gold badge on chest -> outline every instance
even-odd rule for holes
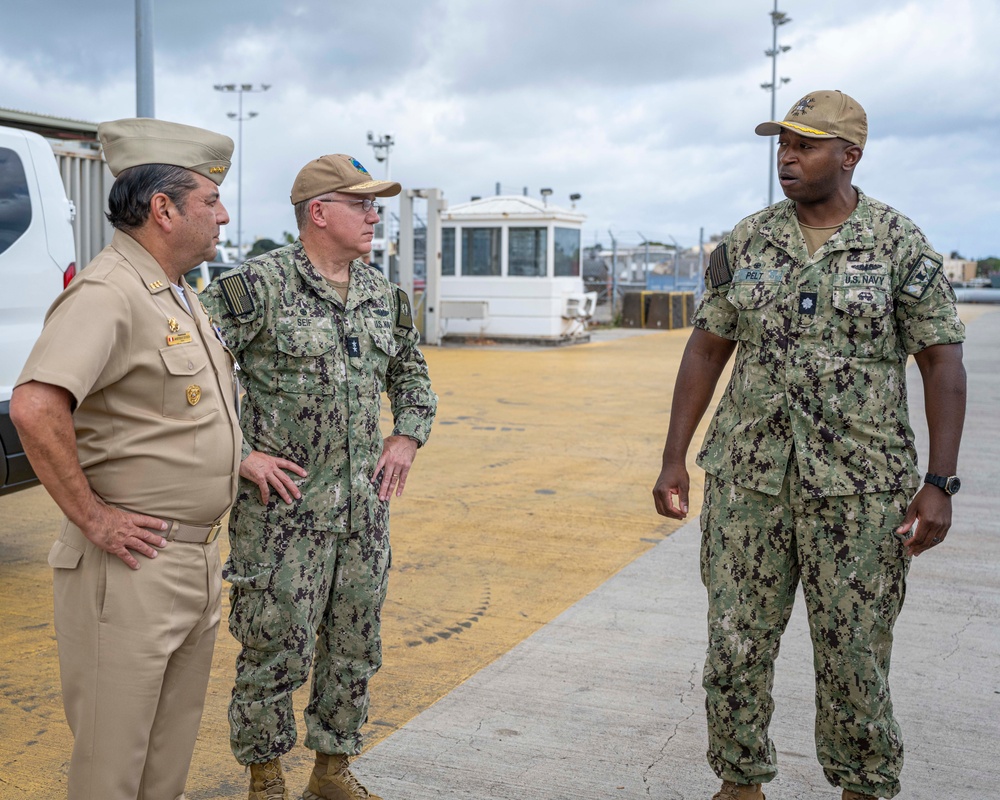
[[[186,390],[186,398],[189,405],[194,406],[200,401],[202,394],[201,387],[195,384],[189,385]]]
[[[168,319],[168,328],[171,333],[177,333],[180,327],[177,319],[172,317]]]

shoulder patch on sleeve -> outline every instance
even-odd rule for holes
[[[924,296],[929,287],[935,280],[942,267],[942,261],[932,253],[924,252],[910,268],[900,290],[901,294],[918,301]]]
[[[252,317],[255,311],[255,303],[247,281],[243,274],[237,272],[225,275],[217,279],[220,285],[220,290],[228,311],[235,317],[241,320],[246,320]]]
[[[397,310],[396,325],[402,328],[409,329],[413,329],[412,311],[409,299],[406,293],[400,287],[396,287]]]
[[[710,255],[708,270],[708,279],[714,289],[729,284],[732,280],[732,276],[728,258],[727,247],[725,243],[721,243]]]

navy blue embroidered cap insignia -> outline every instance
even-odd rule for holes
[[[789,115],[794,116],[798,116],[806,113],[814,106],[815,102],[814,98],[810,96],[807,96],[800,99],[792,108],[789,112]]]

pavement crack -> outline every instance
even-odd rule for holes
[[[972,615],[966,618],[965,623],[960,629],[952,633],[950,637],[954,645],[952,649],[943,656],[942,660],[947,660],[960,651],[961,647],[961,639],[963,635],[969,628],[975,619]]]
[[[670,732],[657,752],[655,758],[643,769],[642,780],[646,795],[651,797],[652,787],[650,780],[650,775],[666,757],[666,752],[672,741],[679,734],[681,727],[691,719],[698,711],[698,707],[691,705],[689,699],[697,690],[700,684],[697,678],[700,669],[699,662],[694,662],[689,669],[686,687],[682,686],[675,694],[681,708],[687,712],[675,722]]]

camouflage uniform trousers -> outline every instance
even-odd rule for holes
[[[236,663],[236,678],[229,709],[232,752],[241,764],[262,763],[291,751],[297,739],[292,693],[307,680],[311,664],[314,672],[309,702],[305,710],[306,747],[317,752],[356,754],[362,749],[361,729],[368,717],[369,682],[382,663],[380,624],[391,559],[388,530],[339,533],[329,531],[252,528],[234,510],[230,536],[232,549],[224,574],[231,584],[230,632],[243,646]]]
[[[779,641],[788,621],[800,579],[803,587],[813,648],[816,685],[815,739],[818,759],[830,784],[864,794],[890,798],[897,794],[904,755],[900,731],[893,715],[888,683],[893,627],[903,604],[909,561],[894,530],[902,522],[910,490],[823,498],[800,497],[794,490],[798,477],[793,453],[779,496],[769,496],[708,476],[702,515],[701,575],[709,596],[709,644],[703,676],[709,732],[708,762],[720,779],[744,783],[765,783],[777,775],[776,754],[768,730],[774,706],[771,693]]]

